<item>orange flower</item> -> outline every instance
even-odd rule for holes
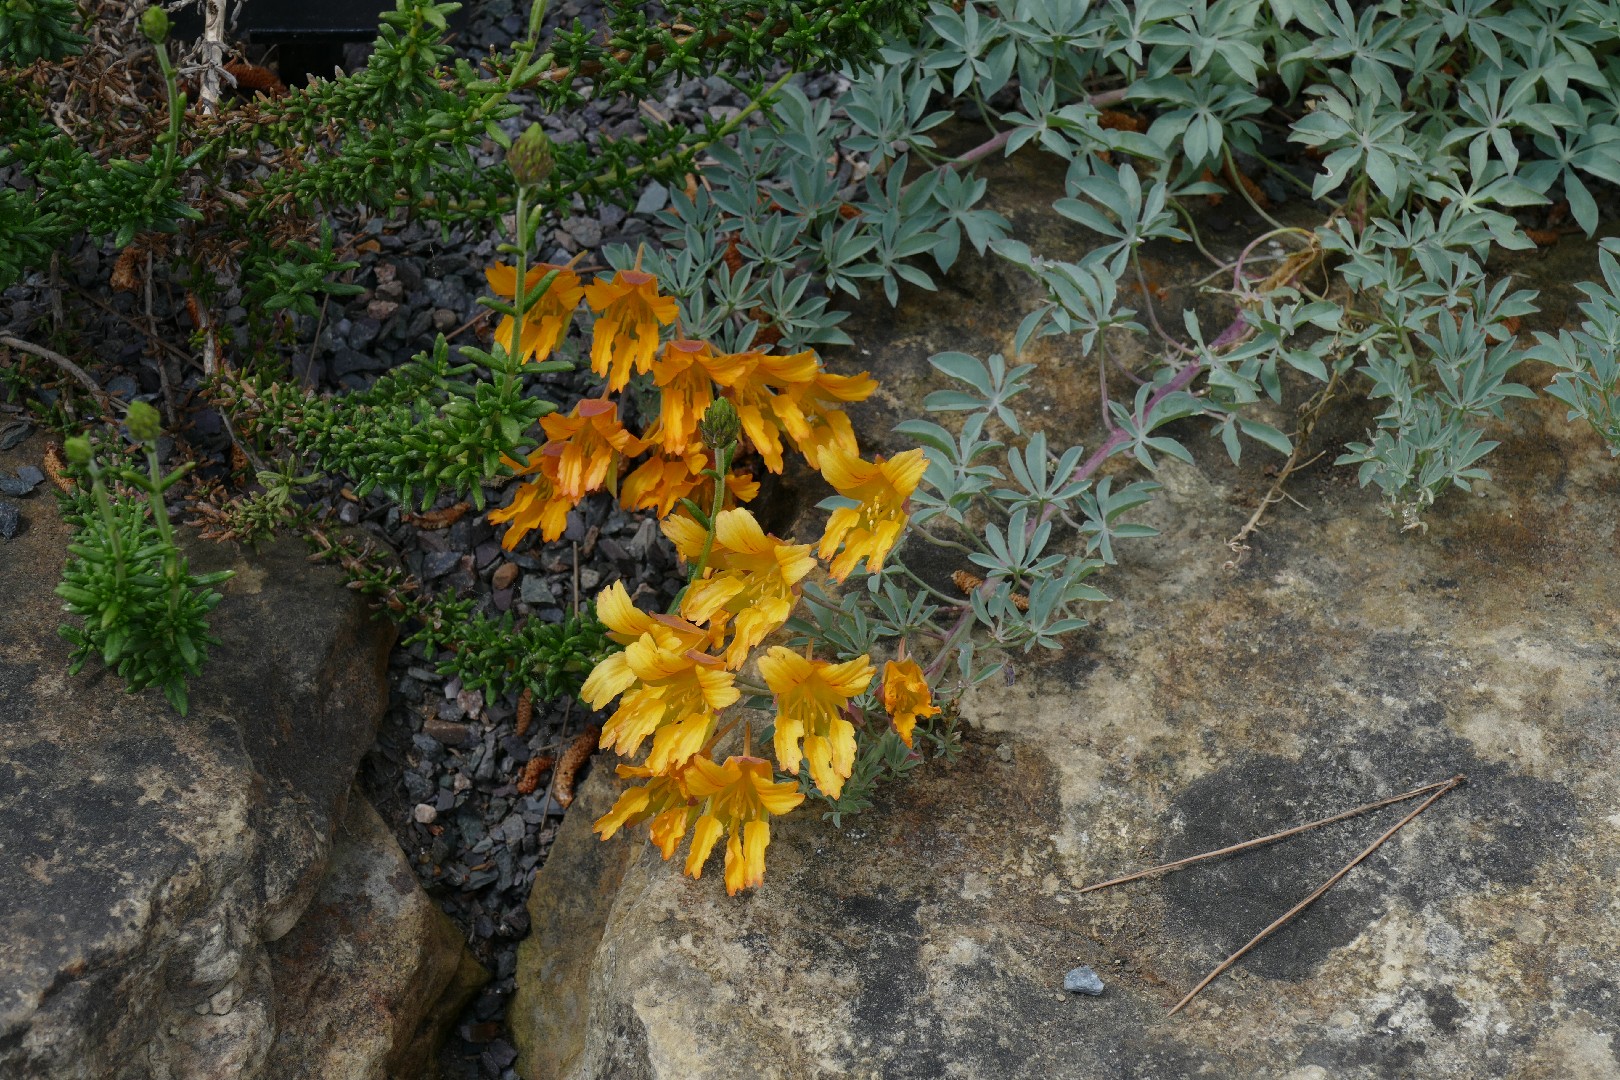
[[[600,314],[593,329],[591,357],[593,371],[608,380],[609,391],[617,391],[627,384],[632,371],[645,372],[649,369],[658,346],[661,326],[673,323],[679,309],[674,298],[659,296],[655,276],[638,270],[619,271],[611,280],[601,279],[585,287],[585,298],[592,309]]]
[[[568,416],[553,414],[541,418],[541,426],[550,440],[543,452],[559,455],[557,477],[559,489],[577,499],[602,486],[618,453],[633,457],[646,447],[618,421],[616,402],[599,398],[588,398],[580,401]]]
[[[856,747],[854,726],[840,714],[847,702],[866,690],[875,672],[868,656],[836,664],[804,658],[790,649],[773,645],[759,662],[759,672],[777,699],[774,748],[779,767],[797,776],[801,757],[808,762],[815,785],[830,798],[837,798],[852,770]]]
[[[500,541],[507,550],[515,549],[526,533],[540,527],[544,541],[555,540],[563,534],[569,510],[577,503],[577,499],[561,491],[557,482],[557,456],[535,453],[520,474],[533,477],[518,487],[508,505],[489,514],[489,519],[493,524],[512,523]]]
[[[615,697],[622,695],[618,709],[603,727],[600,747],[612,746],[623,756],[632,756],[650,734],[654,739],[646,766],[661,775],[699,751],[714,729],[717,711],[735,703],[741,695],[720,660],[691,648],[683,649],[655,631],[648,631],[625,649],[619,659],[611,657],[596,666],[579,693],[593,709],[601,709]]]
[[[771,401],[778,420],[813,468],[821,469],[821,454],[826,447],[838,447],[852,456],[858,455],[858,444],[848,417],[843,410],[843,404],[864,400],[876,391],[877,383],[866,373],[850,376],[836,375],[822,371],[811,382],[792,384],[784,394],[778,395]]]
[[[555,270],[557,275],[545,292],[525,314],[521,342],[513,342],[514,318],[504,315],[497,328],[496,340],[506,348],[508,353],[522,359],[532,357],[535,362],[545,361],[566,331],[585,291],[572,267],[541,263],[529,270],[525,278],[525,290],[533,289],[547,273]],[[491,290],[504,299],[515,301],[516,270],[512,265],[497,263],[484,271]]]
[[[660,421],[663,450],[669,455],[682,454],[693,447],[699,423],[713,399],[713,383],[737,377],[744,368],[748,354],[718,355],[707,342],[676,339],[666,344],[659,359],[654,362],[651,369],[656,383],[662,391]]]
[[[924,673],[913,660],[889,661],[885,666],[882,690],[883,705],[890,715],[896,730],[907,747],[911,747],[914,727],[918,719],[938,715],[941,710],[932,703],[931,692]]]
[[[705,577],[692,585],[683,598],[682,614],[694,623],[722,626],[734,616],[733,639],[724,655],[728,668],[740,668],[753,648],[785,623],[795,603],[797,584],[816,566],[808,545],[792,545],[765,534],[748,509],[723,510],[715,519],[715,536]],[[663,529],[684,559],[691,561],[700,556],[706,533],[693,519],[683,517],[666,519]]]
[[[725,395],[737,409],[743,432],[772,472],[780,473],[783,468],[782,428],[776,414],[778,391],[812,384],[820,369],[814,352],[806,351],[796,354],[776,356],[753,352],[739,354],[738,359],[745,361],[736,375],[722,384],[726,387]]]
[[[725,879],[728,896],[763,883],[765,852],[769,842],[769,816],[787,814],[805,799],[792,782],[774,782],[769,762],[757,758],[732,756],[722,764],[697,756],[685,776],[687,790],[696,798],[706,800],[693,832],[685,873],[695,878],[701,877],[702,869],[720,836],[729,833],[725,858]]]
[[[679,457],[652,456],[624,478],[620,488],[620,504],[627,510],[654,509],[660,518],[668,518],[681,498],[695,497],[700,503],[707,503],[712,495],[711,479],[701,475],[703,469],[714,467],[713,457],[698,447]],[[747,502],[758,496],[759,484],[747,472],[731,471],[727,478],[728,501]],[[657,436],[650,430],[645,441],[652,442]],[[701,487],[706,494],[692,496]]]
[[[611,810],[593,823],[593,829],[603,841],[610,838],[622,827],[630,827],[652,818],[650,833],[666,861],[671,857],[699,810],[698,802],[687,791],[686,776],[691,766],[690,762],[660,776],[645,766],[621,764],[616,769],[621,778],[647,778],[649,783],[629,788],[622,793]]]
[[[884,558],[897,542],[909,518],[904,506],[928,467],[924,449],[918,448],[900,453],[887,461],[880,457],[869,463],[838,446],[826,446],[820,457],[821,474],[843,496],[854,500],[860,505],[836,509],[831,514],[817,554],[824,560],[843,547],[828,569],[833,578],[842,583],[864,556],[869,573],[881,570]]]

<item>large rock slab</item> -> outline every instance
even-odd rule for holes
[[[270,1064],[278,1009],[267,947],[296,925],[324,876],[358,761],[371,744],[387,699],[386,661],[394,633],[332,569],[312,567],[297,540],[281,541],[255,555],[204,543],[190,549],[199,569],[234,568],[212,626],[223,642],[192,686],[190,715],[181,718],[154,692],[129,697],[120,681],[91,665],[78,678],[67,675],[69,647],[57,635],[62,603],[53,595],[69,536],[47,488],[21,501],[25,529],[0,547],[0,896],[0,1074],[10,1078],[207,1078],[276,1075]],[[36,438],[0,456],[0,469],[39,463],[43,444]]]
[[[1132,544],[1101,584],[1119,599],[1061,655],[1033,655],[961,706],[971,731],[959,762],[921,768],[840,831],[804,813],[774,826],[765,888],[728,900],[715,870],[694,883],[637,839],[625,865],[560,844],[543,870],[512,1017],[526,1077],[602,1078],[1023,1077],[1620,1077],[1620,913],[1612,884],[1620,868],[1620,572],[1616,465],[1594,437],[1541,401],[1499,426],[1494,481],[1441,500],[1423,533],[1402,533],[1347,470],[1328,467],[1339,443],[1364,435],[1370,412],[1317,431],[1325,461],[1298,476],[1241,557],[1226,548],[1269,483],[1254,451],[1237,470],[1195,424],[1184,430],[1201,466],[1166,465],[1149,519],[1164,535]],[[1009,351],[1028,288],[994,263],[969,260],[934,299],[861,315],[849,329],[887,391],[856,423],[870,444],[940,384],[921,363],[938,350]],[[1405,811],[1394,807],[1253,852],[1082,897],[1083,884],[1280,829],[1463,772],[1469,777],[1175,1018],[1166,1011],[1210,969],[1342,866]],[[1057,440],[1094,442],[1095,372],[1066,365],[1045,345],[1029,420]],[[1040,210],[1051,190],[1013,182],[1029,201],[1003,209],[1054,255],[1084,242]],[[1591,250],[1575,248],[1530,271],[1554,317],[1573,300],[1567,283],[1591,274]],[[546,968],[562,943],[590,942],[588,966],[569,977]],[[612,895],[607,913],[560,909],[546,880],[582,896]],[[1085,963],[1103,976],[1101,997],[1066,994],[1063,973]],[[956,563],[915,545],[906,558],[941,582]],[[586,786],[611,797],[607,768]]]
[[[326,875],[304,915],[292,931],[270,945],[269,955],[277,1006],[273,1075],[279,1080],[418,1080],[434,1075],[434,1053],[457,1013],[488,976],[467,950],[460,931],[422,889],[391,831],[359,792],[352,794]]]

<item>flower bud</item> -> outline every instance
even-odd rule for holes
[[[730,401],[724,398],[717,398],[708,407],[698,427],[705,446],[717,453],[723,449],[731,449],[737,441],[740,425],[738,414]]]
[[[87,464],[91,461],[92,455],[91,445],[87,437],[81,436],[69,438],[64,442],[64,454],[71,463],[82,465]]]
[[[140,16],[140,27],[144,35],[154,44],[161,44],[166,40],[170,29],[170,19],[165,9],[160,4],[152,4]]]
[[[131,436],[138,441],[145,442],[156,440],[162,433],[161,419],[157,410],[145,402],[133,401],[128,407],[126,415],[126,426]]]
[[[554,162],[549,141],[538,124],[532,124],[515,142],[507,155],[507,164],[513,176],[520,185],[529,186],[539,184],[553,172]]]

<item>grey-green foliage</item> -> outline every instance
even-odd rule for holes
[[[985,182],[956,171],[914,168],[913,156],[932,144],[924,133],[949,117],[927,106],[940,81],[932,75],[887,67],[863,76],[837,103],[809,101],[797,86],[788,85],[774,98],[769,123],[740,131],[734,145],[711,147],[712,165],[702,171],[708,188],[691,197],[677,191],[665,215],[664,246],[643,263],[681,303],[685,333],[733,350],[750,346],[763,325],[774,328],[784,350],[850,343],[837,325],[846,315],[829,307],[829,299],[840,293],[858,297],[865,284],[880,284],[890,303],[897,302],[902,282],[933,290],[934,273],[918,261],[925,256],[940,273],[951,269],[965,243],[981,254],[1009,228],[1003,216],[980,207]],[[608,261],[618,269],[632,265],[637,254],[621,246],[606,250]],[[849,162],[858,153],[865,175],[857,180]],[[738,274],[726,264],[729,250],[741,257]]]
[[[1607,442],[1612,454],[1620,456],[1620,365],[1620,264],[1616,258],[1620,242],[1605,240],[1599,258],[1603,279],[1602,283],[1583,283],[1580,287],[1589,299],[1579,305],[1583,318],[1578,330],[1561,330],[1555,335],[1538,331],[1532,355],[1561,369],[1548,389],[1548,393],[1569,405],[1569,419],[1585,419]]]
[[[1248,414],[1255,401],[1280,401],[1285,370],[1322,383],[1346,379],[1385,406],[1372,431],[1340,458],[1410,521],[1445,490],[1488,476],[1484,422],[1529,392],[1510,376],[1532,354],[1565,369],[1550,389],[1615,444],[1613,349],[1603,346],[1606,288],[1588,287],[1587,327],[1529,349],[1515,339],[1516,320],[1537,310],[1535,295],[1486,270],[1489,248],[1530,249],[1526,228],[1557,201],[1588,235],[1599,225],[1597,190],[1620,179],[1620,24],[1608,5],[1579,0],[1496,3],[1468,0],[1352,5],[1328,0],[1150,0],[1083,4],[1066,0],[969,0],[959,7],[935,1],[919,34],[883,49],[884,62],[823,115],[854,118],[840,148],[873,154],[872,172],[897,169],[910,152],[910,179],[935,191],[972,191],[971,160],[942,160],[935,145],[942,101],[1000,128],[989,150],[1041,149],[1067,162],[1066,192],[1053,208],[1099,237],[1086,256],[1074,262],[1043,257],[1038,239],[1007,237],[1004,222],[981,234],[988,246],[1031,273],[1047,294],[1016,335],[1019,350],[1037,336],[1073,335],[1085,362],[1108,368],[1124,335],[1159,338],[1165,358],[1133,402],[1105,400],[1103,452],[1130,452],[1148,466],[1162,453],[1189,456],[1163,424],[1195,415],[1209,420],[1235,460],[1246,439],[1288,454],[1290,437]],[[1221,191],[1210,179],[1229,175],[1245,169],[1275,173],[1323,207],[1320,225],[1270,234],[1327,253],[1332,278],[1256,284],[1286,252],[1252,251],[1246,263],[1220,265],[1238,305],[1225,326],[1159,326],[1138,257],[1144,242],[1200,238],[1192,198]],[[852,263],[823,257],[815,268],[828,282],[915,279],[868,240]],[[1304,180],[1269,156],[1260,121],[1285,116],[1288,139],[1321,162]],[[923,228],[939,233],[929,252],[956,252],[950,221],[929,220]],[[1107,122],[1109,108],[1128,109],[1145,121],[1141,132]],[[778,115],[772,144],[803,125],[799,109]],[[871,191],[864,215],[896,205]],[[891,174],[881,193],[910,191]]]
[[[1064,354],[1095,368],[1103,391],[1094,446],[1057,448],[1022,422],[1014,404],[1032,369],[1016,359],[942,353],[933,365],[950,383],[896,432],[926,448],[928,468],[910,504],[913,531],[931,546],[928,568],[898,551],[860,587],[831,598],[811,588],[792,628],[805,640],[830,641],[844,658],[909,645],[945,697],[991,678],[1019,654],[1086,625],[1086,606],[1104,599],[1090,581],[1118,556],[1119,543],[1153,533],[1132,518],[1157,485],[1098,473],[1117,454],[1153,471],[1165,456],[1188,460],[1186,422],[1206,423],[1235,462],[1247,446],[1290,455],[1294,437],[1262,420],[1255,406],[1281,404],[1290,381],[1329,396],[1352,386],[1380,404],[1374,429],[1340,456],[1410,525],[1444,492],[1485,477],[1486,425],[1531,391],[1510,376],[1531,355],[1561,368],[1550,390],[1620,447],[1614,395],[1620,380],[1620,247],[1603,254],[1604,284],[1587,286],[1582,329],[1520,344],[1517,321],[1536,312],[1536,295],[1488,267],[1491,248],[1532,248],[1526,228],[1557,199],[1586,233],[1598,227],[1597,187],[1620,179],[1620,18],[1591,0],[1381,2],[1221,0],[968,0],[931,3],[919,33],[887,42],[878,64],[834,100],[810,102],[790,87],[775,100],[768,120],[712,154],[696,196],[675,195],[661,251],[644,256],[681,303],[686,332],[741,349],[772,323],[786,349],[845,342],[825,298],[880,283],[892,303],[905,285],[931,289],[968,243],[1027,270],[1046,297],[1017,329],[1016,351],[1043,337],[1066,337]],[[1240,170],[1273,173],[1321,210],[1318,221],[1243,237],[1241,258],[1214,261],[1230,313],[1210,327],[1189,308],[1178,322],[1158,317],[1140,257],[1145,243],[1190,241],[1208,255],[1194,198],[1256,199],[1233,179]],[[1097,237],[1085,257],[1054,260],[986,208],[974,161],[1031,147],[1065,162],[1065,191],[1053,209]],[[996,133],[956,158],[941,151],[941,124],[952,113],[982,117]],[[1107,391],[1132,336],[1161,352],[1127,396]],[[911,761],[863,740],[867,779],[845,791],[858,805],[873,778]],[[952,562],[984,579],[966,596],[951,593],[936,567]],[[1292,162],[1267,132],[1281,118]],[[622,268],[637,256],[621,249],[608,258]]]

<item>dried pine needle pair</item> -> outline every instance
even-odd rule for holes
[[[1406,815],[1309,895],[1261,931],[1209,973],[1171,1009],[1169,1015],[1174,1015],[1188,1004],[1206,987],[1248,952],[1319,898],[1407,824],[1446,793],[1465,782],[1466,776],[1459,774],[1449,779],[1429,784],[1389,798],[1368,803],[1338,814],[1220,849],[1192,856],[1087,886],[1077,891],[1082,894],[1184,867],[1198,862],[1268,844],[1313,829],[1427,794],[1423,803]]]

